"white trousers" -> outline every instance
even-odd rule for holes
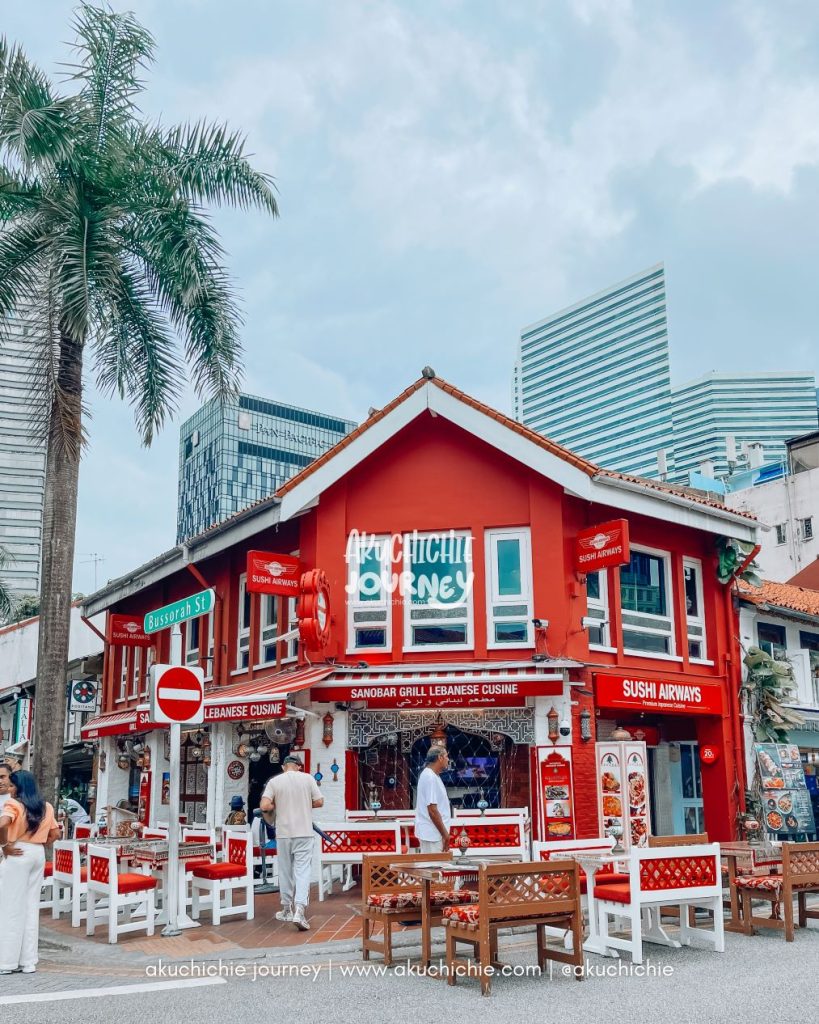
[[[19,842],[15,844],[23,851],[22,856],[11,856],[6,859],[0,880],[0,970],[13,970],[36,965],[38,961],[39,905],[45,860],[44,845]]]
[[[420,840],[420,853],[439,853],[443,852],[443,839],[439,837],[438,839],[432,840]]]
[[[282,838],[277,837],[277,856],[278,878],[282,907],[300,904],[306,907],[308,903],[311,875],[312,857],[315,844],[314,836],[308,837]]]

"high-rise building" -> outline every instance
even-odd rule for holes
[[[242,394],[229,402],[209,401],[181,425],[180,433],[177,538],[178,544],[238,512],[259,499],[269,496],[290,477],[338,442],[356,426],[354,422],[254,396]]]
[[[45,476],[45,450],[43,442],[37,439],[32,404],[32,388],[29,362],[32,327],[22,319],[15,318],[6,322],[0,349],[0,547],[5,551],[5,565],[0,572],[4,583],[13,597],[38,593],[40,588],[43,504]]]
[[[731,469],[747,467],[755,461],[762,463],[786,462],[787,458],[787,440],[817,430],[816,382],[813,374],[793,371],[752,373],[711,373],[673,389],[673,418],[676,476],[681,479],[706,464],[709,475],[721,476]]]
[[[664,265],[658,264],[522,330],[513,380],[513,410],[517,420],[604,467],[626,473],[657,477],[662,470],[674,473],[670,372]]]

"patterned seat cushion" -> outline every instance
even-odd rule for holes
[[[736,876],[735,885],[740,889],[746,889],[764,893],[781,894],[784,882],[784,878],[780,875],[757,875],[753,876]],[[795,892],[801,889],[809,890],[817,888],[817,883],[794,883],[792,887]]]
[[[417,908],[421,906],[421,890],[405,890],[399,892],[368,895],[367,906],[395,910]],[[455,904],[468,904],[477,900],[477,892],[463,890],[438,890],[431,893],[430,902],[432,907],[446,907]]]
[[[442,915],[444,924],[453,923],[477,924],[479,920],[479,915],[480,911],[478,905],[463,905],[461,906],[452,906],[445,908]]]

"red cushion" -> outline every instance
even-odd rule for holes
[[[610,883],[612,884],[596,885],[593,891],[596,899],[624,904],[629,904],[631,900],[630,887],[628,883]]]
[[[120,894],[136,892],[155,888],[159,880],[151,876],[138,873],[123,873],[118,875],[118,891]]]
[[[205,857],[203,858],[193,858],[181,862],[185,871],[191,872],[198,867],[208,865],[210,862],[209,858]]]
[[[44,878],[48,878],[53,876],[53,861],[46,861],[44,867]]]
[[[443,920],[444,924],[451,923],[468,923],[470,924],[479,922],[480,911],[478,906],[461,905],[448,907],[443,910]]]
[[[612,872],[601,875],[599,872],[595,877],[598,885],[621,884],[630,884],[630,873]]]
[[[241,878],[246,876],[247,872],[244,866],[223,862],[209,862],[195,867],[192,873],[194,877],[213,880],[232,878]]]

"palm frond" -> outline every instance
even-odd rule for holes
[[[0,576],[0,624],[7,622],[11,617],[14,610],[14,602],[10,592],[1,575]],[[0,574],[6,569],[8,562],[8,554],[5,548],[0,547]]]
[[[78,7],[74,22],[77,38],[74,48],[80,62],[73,66],[72,79],[82,82],[82,98],[87,110],[88,145],[95,155],[116,144],[124,143],[129,127],[138,109],[134,98],[145,88],[139,72],[153,64],[155,45],[153,37],[137,20],[132,12],[117,13],[108,5],[98,7],[85,2]]]
[[[3,38],[0,42],[0,145],[26,169],[36,166],[52,165],[70,154],[73,143],[72,135],[75,107],[73,99],[56,97],[44,72],[29,61],[20,47],[11,45]]]
[[[4,329],[6,320],[15,316],[35,295],[37,288],[37,272],[47,250],[49,241],[48,220],[44,215],[35,215],[6,226],[0,234],[0,337]]]
[[[244,208],[259,208],[277,217],[279,211],[272,177],[254,170],[245,151],[245,138],[241,133],[229,131],[225,125],[197,122],[150,134],[145,138],[141,151],[148,170],[168,177],[185,197],[196,203],[229,204]]]
[[[42,188],[38,178],[21,173],[11,167],[8,163],[0,162],[0,223],[4,223],[36,211],[42,198]]]

